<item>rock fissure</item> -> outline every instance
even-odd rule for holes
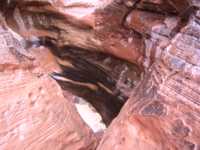
[[[42,149],[46,148],[51,149],[117,150],[130,150],[134,149],[141,150],[183,150],[194,150],[200,147],[199,113],[200,101],[199,80],[200,75],[199,42],[200,31],[199,20],[199,12],[200,2],[196,0],[133,0],[87,1],[83,0],[69,1],[57,0],[53,1],[45,0],[10,0],[1,2],[0,11],[1,15],[0,19],[0,56],[0,101],[2,105],[0,112],[0,128],[3,132],[0,139],[0,149]],[[108,127],[104,132],[94,133],[81,118],[74,106],[82,102],[74,102],[81,97],[91,104],[101,116],[103,121]],[[34,134],[37,130],[38,134]]]

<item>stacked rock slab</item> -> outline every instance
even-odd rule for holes
[[[70,45],[84,48],[89,50],[105,52],[111,54],[120,58],[125,59],[131,62],[138,63],[142,61],[142,43],[140,35],[134,32],[131,32],[125,28],[123,28],[123,22],[126,15],[129,11],[129,8],[119,2],[112,0],[107,1],[107,0],[100,1],[100,0],[89,1],[83,0],[73,1],[57,0],[53,1],[47,0],[40,1],[40,0],[25,0],[21,1],[17,1],[12,5],[8,5],[4,12],[9,26],[17,32],[27,38],[31,38],[33,36],[47,36],[57,40],[58,45]]]

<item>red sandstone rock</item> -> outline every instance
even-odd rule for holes
[[[138,0],[138,5],[136,7],[140,9],[152,11],[150,12],[156,12],[160,14],[169,13],[177,13],[177,10],[172,6],[168,0],[140,0],[139,2]]]
[[[95,50],[105,52],[127,60],[131,62],[138,63],[142,61],[143,50],[141,38],[137,33],[131,32],[123,27],[123,20],[126,14],[130,10],[124,5],[116,2],[112,0],[108,1],[99,1],[99,0],[88,2],[83,0],[75,1],[64,1],[59,0],[51,2],[47,0],[43,2],[38,1],[36,2],[29,1],[23,0],[25,1],[19,1],[14,8],[9,8],[5,9],[5,15],[9,26],[22,35],[27,38],[31,38],[33,35],[38,36],[48,36],[57,40],[60,45],[69,45],[81,47],[90,50]]]
[[[26,37],[34,35],[39,36],[49,36],[58,40],[59,45],[65,44],[74,45],[88,49],[93,49],[108,52],[122,58],[138,64],[138,59],[144,57],[143,61],[145,73],[137,87],[134,89],[131,97],[122,110],[120,114],[113,122],[106,132],[97,150],[164,150],[200,150],[200,141],[199,118],[200,96],[199,85],[200,81],[199,44],[200,28],[199,11],[195,12],[195,9],[199,9],[199,0],[142,0],[132,4],[117,1],[116,3],[108,1],[105,8],[96,10],[95,3],[90,3],[93,5],[87,5],[85,1],[72,2],[56,1],[61,5],[55,6],[49,0],[47,6],[41,3],[25,3],[16,7],[13,14],[7,16],[7,21],[11,27]],[[48,81],[47,92],[52,93],[50,89],[52,85],[56,84],[50,79],[44,75],[37,76],[38,69],[32,71],[28,68],[32,67],[31,58],[25,55],[24,59],[28,59],[29,64],[27,65],[17,59],[15,60],[18,65],[2,65],[1,70],[9,70],[1,76],[2,82],[12,80],[21,83],[27,83],[26,77],[32,79],[28,82],[33,84],[32,80],[37,81],[39,85],[45,85]],[[75,110],[66,124],[70,122],[69,128],[85,135],[89,132],[87,128],[85,130],[73,124],[73,117]],[[56,107],[55,113],[67,114],[68,107],[59,103],[52,108]],[[24,69],[21,73],[15,71],[12,76],[6,76],[17,67]],[[122,26],[125,15],[128,15],[127,21],[128,29]],[[33,91],[38,89],[38,85],[34,86],[28,86],[27,91]],[[30,109],[25,115],[29,114],[38,116],[46,111],[39,111],[39,115],[33,113]],[[66,143],[62,140],[59,144],[52,142],[51,148],[56,145]],[[4,106],[2,110],[13,110],[15,106],[7,108]],[[56,124],[57,130],[64,128],[61,124]],[[63,5],[68,6],[69,13],[66,13]],[[59,94],[59,100],[64,104],[62,95]],[[20,87],[16,94],[24,93]],[[24,127],[23,125],[16,131],[12,131],[17,133]],[[84,146],[88,145],[88,138],[86,138]],[[131,14],[127,14],[129,9],[133,9]],[[9,81],[6,85],[10,84],[9,89],[13,86]],[[40,142],[36,141],[35,145],[40,146]],[[19,139],[27,135],[23,133]],[[18,80],[20,74],[23,80]],[[75,143],[74,149],[79,149]],[[36,61],[35,64],[40,64],[40,61]],[[3,92],[4,97],[9,95]],[[138,34],[130,30],[136,30]],[[53,87],[59,91],[59,87]],[[45,103],[46,99],[40,101]],[[57,120],[59,117],[53,115]],[[9,17],[14,14],[14,18]],[[52,101],[57,104],[57,101],[53,100]],[[4,135],[2,139],[7,139]],[[72,145],[67,143],[67,147]],[[66,22],[62,21],[68,18]],[[8,60],[14,59],[9,57]],[[55,97],[54,94],[49,96]],[[83,12],[82,17],[79,16]],[[145,46],[141,46],[144,42]],[[12,143],[8,145],[12,147]],[[65,129],[62,133],[65,134]]]
[[[81,119],[70,100],[64,98],[61,88],[58,85],[48,74],[48,73],[59,69],[56,63],[54,63],[52,56],[48,50],[40,49],[32,50],[31,53],[26,52],[32,57],[25,56],[22,52],[23,47],[20,47],[20,43],[17,44],[13,41],[20,42],[9,32],[1,28],[0,63],[0,101],[1,105],[0,114],[0,149],[12,150],[14,149],[18,150],[25,149],[50,149],[54,150],[56,149],[79,150],[77,149],[93,150],[96,145],[96,139],[92,132]],[[68,92],[68,99],[73,98]]]
[[[133,29],[141,34],[151,34],[152,30],[153,30],[152,28],[156,26],[157,24],[157,26],[162,25],[163,21],[164,23],[165,16],[157,13],[148,12],[148,11],[133,10],[130,14],[126,19],[127,25],[128,27]]]
[[[105,134],[97,150],[124,150],[122,149],[130,150],[134,149],[141,150],[169,150],[195,150],[200,148],[199,113],[199,99],[200,95],[199,86],[200,78],[199,54],[198,39],[200,30],[199,19],[193,14],[185,27],[182,27],[181,32],[176,34],[171,40],[171,42],[167,44],[162,49],[158,46],[154,47],[156,51],[161,51],[159,57],[153,60],[154,63],[148,68],[145,76],[137,88],[133,90],[133,94],[122,110],[120,114],[113,122]]]

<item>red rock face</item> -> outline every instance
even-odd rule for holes
[[[41,37],[42,36],[48,36],[57,40],[59,45],[69,45],[76,46],[91,50],[99,51],[111,54],[120,58],[126,59],[131,62],[138,63],[142,61],[143,48],[142,45],[141,37],[137,34],[135,32],[131,32],[123,27],[123,20],[125,16],[129,9],[123,5],[112,0],[108,1],[99,1],[99,0],[88,2],[83,0],[77,1],[62,1],[58,0],[53,2],[49,1],[40,2],[34,1],[22,1],[18,2],[14,8],[6,8],[5,13],[6,19],[10,27],[27,39],[29,39],[33,36]]]
[[[199,118],[200,100],[200,92],[199,88],[200,78],[199,46],[200,28],[200,17],[199,12],[200,2],[196,0],[172,0],[108,1],[87,1],[83,0],[71,1],[25,1],[16,2],[15,8],[5,4],[4,12],[5,20],[13,30],[28,40],[43,36],[51,38],[59,46],[67,45],[80,47],[86,49],[108,53],[138,65],[145,71],[138,85],[132,90],[132,94],[120,113],[109,126],[96,150],[200,150],[200,142]],[[24,49],[16,40],[5,40],[11,39],[9,33],[4,35],[4,28],[0,28],[1,36],[0,55],[0,68],[1,72],[0,79],[0,100],[2,107],[0,111],[2,123],[0,127],[1,132],[0,145],[1,149],[55,149],[92,150],[96,148],[96,140],[77,114],[72,103],[65,99],[60,88],[47,74],[60,70],[55,61],[53,55],[49,54],[47,48],[42,47],[33,49],[28,53]],[[70,100],[71,95],[67,93],[66,97]]]
[[[105,134],[97,150],[120,150],[124,149],[129,150],[135,149],[140,150],[153,150],[157,149],[162,150],[192,150],[199,149],[200,143],[199,120],[198,122],[199,116],[199,70],[198,41],[200,27],[198,23],[198,17],[194,14],[193,13],[186,26],[182,27],[179,34],[178,32],[170,41],[161,47],[157,44],[155,47],[155,54],[159,52],[160,55],[158,55],[152,59],[154,63],[149,67],[143,80],[133,92],[132,96],[124,107],[120,114],[111,125]],[[152,31],[155,25],[147,24],[150,28],[145,26],[146,21],[139,15],[132,15],[132,27],[138,29],[139,32],[144,33],[144,31]],[[158,38],[160,43],[167,39]],[[137,22],[144,25],[141,27],[137,26]],[[152,36],[150,40],[152,40],[156,37]],[[157,21],[150,21],[153,23]]]
[[[61,89],[55,81],[49,77],[48,73],[52,70],[59,70],[58,66],[54,63],[52,56],[47,49],[32,50],[32,53],[27,56],[20,52],[23,48],[16,44],[17,41],[10,32],[2,29],[1,32],[1,43],[0,52],[1,58],[0,66],[1,70],[0,75],[0,101],[1,105],[0,114],[0,129],[1,133],[0,138],[0,149],[8,149],[6,150],[21,149],[65,149],[69,150],[80,149],[94,149],[96,145],[96,141],[91,131],[80,118],[72,102],[64,97]],[[68,93],[68,97],[70,100],[73,96]]]
[[[52,5],[57,7],[57,10],[64,14],[68,17],[70,16],[71,17],[77,21],[74,21],[74,22],[78,21],[80,23],[84,25],[84,24],[86,25],[94,28],[95,26],[95,14],[96,10],[101,9],[104,7],[106,7],[112,3],[114,1],[112,0],[101,0],[103,1],[97,0],[77,0],[73,1],[57,0]]]

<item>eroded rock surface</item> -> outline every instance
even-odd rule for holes
[[[199,72],[199,49],[198,45],[199,41],[199,33],[200,29],[199,22],[198,11],[190,12],[189,17],[186,24],[177,23],[173,22],[167,25],[162,16],[155,14],[151,17],[150,16],[151,23],[146,22],[145,17],[149,15],[148,12],[133,11],[128,20],[131,27],[142,34],[144,33],[150,35],[143,38],[147,41],[146,44],[146,55],[146,59],[151,61],[150,65],[147,65],[145,75],[138,87],[133,90],[133,94],[124,107],[119,115],[111,125],[105,134],[97,150],[124,150],[122,149],[130,150],[134,149],[141,150],[170,150],[195,150],[200,148],[199,128],[200,124],[199,119]],[[168,33],[173,32],[175,26],[176,28],[176,33],[170,34]],[[177,10],[180,7],[178,1],[176,5]]]
[[[19,150],[24,149],[50,149],[54,150],[67,149],[67,150],[84,149],[93,150],[96,146],[96,139],[91,130],[86,125],[80,117],[77,112],[74,105],[70,100],[73,96],[68,92],[68,99],[65,98],[61,89],[57,83],[49,75],[50,71],[60,70],[56,63],[54,63],[52,54],[46,49],[40,49],[32,50],[31,53],[26,51],[17,39],[5,28],[1,28],[0,67],[0,101],[1,105],[0,114],[0,149],[14,150],[13,149]],[[24,54],[28,52],[28,56]]]
[[[121,2],[117,2],[113,0],[105,1],[96,0],[94,1],[84,1],[86,0],[70,1],[58,0],[52,1],[46,0],[42,1],[28,0],[30,1],[24,0],[22,1],[15,1],[15,3],[11,1],[12,5],[4,4],[4,8],[3,11],[9,26],[19,33],[30,40],[31,36],[47,36],[52,38],[56,40],[59,45],[70,45],[80,47],[91,50],[99,51],[108,53],[127,60],[131,62],[141,63],[143,54],[141,37],[136,33],[126,29],[122,27],[125,16],[129,10],[129,9],[125,4],[121,4]]]
[[[198,150],[200,149],[200,132],[199,128],[200,124],[199,118],[200,94],[199,88],[200,78],[199,58],[200,16],[199,10],[200,4],[199,0],[130,0],[88,1],[82,0],[70,1],[58,0],[52,1],[48,0],[40,1],[25,0],[21,1],[17,0],[12,0],[4,3],[0,7],[5,17],[5,21],[13,30],[21,35],[27,40],[34,42],[37,41],[37,37],[48,38],[60,47],[64,45],[81,47],[83,50],[98,51],[111,54],[135,64],[144,72],[140,82],[136,86],[132,87],[132,94],[118,116],[111,124],[105,133],[97,149],[98,150]],[[51,148],[56,145],[59,150],[64,144],[69,149],[74,146],[72,149],[94,149],[95,140],[88,140],[91,135],[89,129],[77,121],[76,112],[71,110],[72,105],[64,104],[64,99],[57,84],[43,72],[50,70],[45,67],[38,69],[33,69],[40,61],[33,62],[33,58],[21,48],[17,51],[11,46],[11,55],[4,51],[0,53],[8,58],[6,60],[1,57],[3,64],[0,68],[3,72],[0,78],[2,83],[6,80],[13,80],[20,85],[27,85],[26,92],[19,86],[17,93],[10,94],[6,94],[7,88],[10,92],[14,83],[9,82],[1,86],[10,85],[4,89],[2,95],[8,99],[12,99],[12,96],[22,93],[26,98],[26,94],[36,90],[40,101],[40,96],[49,96],[44,93],[50,93],[51,98],[43,99],[41,101],[43,108],[32,112],[32,107],[39,105],[37,102],[29,106],[29,101],[21,106],[28,105],[29,109],[25,115],[29,114],[28,119],[35,115],[37,117],[48,112],[48,108],[56,111],[48,116],[51,122],[55,118],[62,122],[67,120],[67,131],[62,124],[56,124],[51,128],[49,132],[44,131],[40,131],[37,125],[34,131],[38,128],[38,133],[45,134],[48,138],[41,143],[42,139],[34,143],[41,150],[43,145],[49,145],[48,141],[50,132],[55,136],[55,141],[50,143]],[[22,126],[12,131],[18,138],[9,134],[3,138],[12,144],[3,144],[7,148],[12,148],[13,141],[18,140],[16,145],[26,137],[26,133],[24,129],[26,125],[22,124]],[[68,132],[69,126],[69,141],[60,141]],[[6,110],[15,110],[15,105],[12,107],[3,106],[2,108]],[[52,95],[51,87],[58,91],[58,96]],[[53,106],[48,100],[55,97],[60,99],[61,103],[52,99]],[[48,85],[45,90],[41,89],[38,85],[45,85],[48,81]],[[74,140],[74,136],[81,140],[82,145]],[[109,63],[105,63],[101,58],[102,66],[107,67]],[[55,65],[50,71],[60,70]],[[115,106],[113,102],[106,105],[112,108]],[[15,60],[17,65],[13,65],[8,61]],[[92,62],[98,63],[99,60],[91,59]],[[69,115],[69,118],[62,117],[63,114]],[[94,89],[92,93],[97,89],[90,85],[89,87]],[[55,115],[61,113],[61,119]],[[18,68],[23,68],[21,72],[18,72]],[[37,74],[39,70],[43,70],[41,74]],[[99,105],[103,103],[99,101],[95,104]],[[6,123],[5,128],[9,128],[6,131],[10,129]],[[8,114],[1,113],[3,117]],[[19,99],[20,103],[25,101]],[[110,122],[112,117],[108,117]],[[19,57],[13,57],[14,54]],[[123,91],[127,92],[125,87]],[[4,39],[2,43],[6,43]],[[55,61],[51,58],[51,62]],[[79,91],[83,91],[81,87]],[[118,87],[123,88],[123,85]],[[21,117],[16,114],[16,117]],[[106,98],[104,102],[107,103]]]

